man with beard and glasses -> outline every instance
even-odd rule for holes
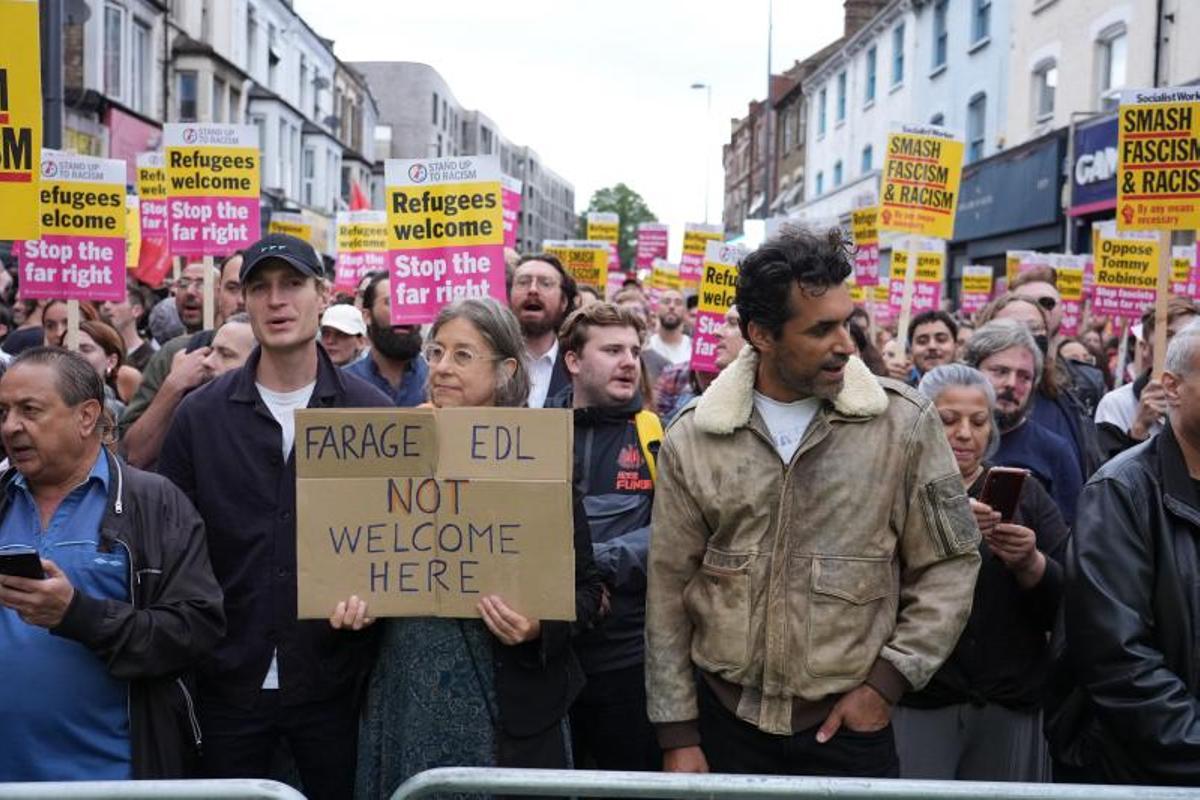
[[[668,289],[660,293],[657,313],[658,331],[650,337],[647,348],[664,356],[672,364],[678,364],[690,361],[692,350],[692,339],[683,331],[686,317],[684,296],[678,290]]]
[[[539,253],[522,256],[513,274],[510,297],[510,306],[519,323],[530,363],[531,389],[528,402],[529,408],[542,408],[547,404],[547,400],[563,392],[571,383],[559,346],[558,332],[568,313],[574,309],[577,292],[575,281],[567,274],[560,261],[554,255]]]
[[[822,233],[791,229],[744,258],[735,290],[740,328],[749,345],[669,427],[659,455],[650,541],[645,645],[649,717],[656,726],[666,771],[896,777],[898,762],[890,720],[893,706],[907,690],[922,688],[950,654],[969,616],[980,559],[978,529],[937,410],[929,400],[898,381],[875,377],[857,357],[848,324],[854,308],[845,280],[851,271],[851,244],[837,228]]]
[[[423,342],[420,325],[392,326],[390,319],[390,281],[387,273],[380,272],[374,275],[364,290],[362,314],[371,346],[368,356],[343,367],[344,371],[362,378],[388,396],[396,407],[414,407],[425,402],[428,367],[420,353]]]
[[[965,348],[963,358],[965,363],[980,370],[989,378],[996,392],[996,420],[1001,436],[999,449],[990,461],[997,466],[1026,468],[1039,481],[1054,500],[1068,525],[1073,524],[1078,497],[1083,485],[1082,471],[1069,441],[1057,433],[1041,425],[1030,417],[1030,405],[1043,371],[1043,355],[1033,335],[1027,326],[1013,319],[999,319],[979,327]]]

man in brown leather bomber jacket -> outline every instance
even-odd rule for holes
[[[979,561],[978,532],[936,409],[904,384],[874,377],[854,354],[847,325],[853,306],[844,281],[850,271],[848,246],[840,233],[789,232],[745,257],[735,295],[747,347],[700,399],[683,411],[668,431],[661,452],[651,540],[646,635],[648,705],[668,771],[895,776],[898,766],[890,722],[891,709],[905,691],[922,687],[951,652],[969,615]]]

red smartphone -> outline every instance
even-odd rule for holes
[[[980,501],[1000,513],[1003,522],[1011,522],[1014,516],[1024,482],[1029,473],[1026,469],[1007,467],[992,467],[987,474],[980,496]]]

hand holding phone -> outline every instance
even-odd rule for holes
[[[1024,481],[1029,473],[1026,469],[1007,467],[992,467],[987,474],[980,496],[980,501],[1000,513],[1002,522],[1012,522],[1016,511]]]

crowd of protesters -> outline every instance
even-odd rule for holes
[[[392,326],[388,274],[370,274],[353,293],[331,291],[322,261],[304,241],[274,234],[210,267],[189,263],[158,293],[131,281],[124,303],[81,304],[76,350],[66,349],[66,303],[13,301],[0,353],[0,434],[6,462],[0,487],[0,689],[7,724],[0,738],[0,781],[283,776],[313,798],[385,798],[417,772],[442,765],[1152,784],[1200,784],[1200,328],[1192,301],[1170,298],[1164,371],[1154,373],[1152,309],[1119,345],[1115,321],[1086,316],[1078,337],[1061,336],[1062,305],[1052,268],[1027,271],[973,318],[927,310],[898,332],[876,324],[849,296],[852,250],[839,231],[788,230],[742,259],[734,304],[719,327],[715,373],[691,368],[694,299],[677,291],[649,292],[631,278],[607,303],[548,254],[511,255],[505,302],[466,298],[443,308],[431,326]],[[480,597],[477,619],[374,618],[365,600],[348,596],[323,620],[297,619],[295,410],[392,406],[558,408],[574,415],[574,549],[575,621],[538,621],[496,594]],[[1006,509],[988,491],[1016,473],[1026,477]],[[215,325],[203,328],[205,269],[213,269]],[[43,578],[14,570],[32,550]]]

